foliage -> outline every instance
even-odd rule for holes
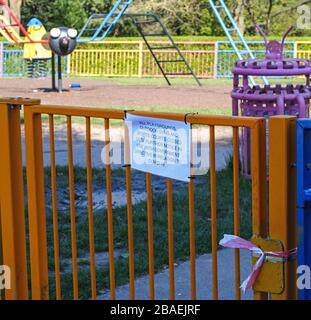
[[[43,22],[47,29],[57,26],[64,25],[80,29],[88,17],[93,13],[106,12],[109,10],[114,1],[115,0],[83,0],[79,1],[73,0],[57,0],[53,1],[47,0],[26,0],[22,8],[22,19],[24,24],[34,16]]]
[[[174,34],[179,35],[210,35],[219,36],[224,34],[218,23],[209,5],[207,0],[137,0],[133,6],[133,10],[152,11],[160,15]],[[311,0],[264,0],[260,1],[256,0],[227,0],[225,1],[242,31],[247,35],[256,35],[255,24],[258,23],[266,30],[267,34],[281,35],[288,29],[290,25],[295,24],[298,17],[297,8],[302,4],[307,4],[311,5]],[[306,30],[296,30],[297,35],[305,34]],[[311,34],[309,30],[308,34]]]
[[[147,12],[151,11],[157,13],[163,20],[173,35],[192,35],[223,36],[224,34],[209,5],[208,0],[136,0],[131,6],[129,10],[132,12]],[[305,4],[311,6],[311,0],[225,0],[228,6],[238,24],[240,29],[247,35],[258,35],[254,25],[258,23],[264,28],[268,35],[281,35],[287,30],[290,25],[295,24],[299,16],[297,9],[300,5]],[[116,0],[57,0],[53,1],[47,0],[25,0],[22,9],[22,18],[24,23],[34,16],[42,20],[48,29],[57,25],[68,25],[80,29],[91,14],[108,12]],[[132,25],[127,22],[122,22],[114,31],[113,35],[131,36],[136,34]],[[301,30],[297,29],[291,34],[298,36],[311,35],[311,30]]]

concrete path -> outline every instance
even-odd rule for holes
[[[219,300],[235,300],[234,269],[234,251],[230,249],[225,249],[218,252]],[[197,258],[196,262],[197,278],[197,300],[212,300],[212,258],[210,253]],[[186,261],[175,268],[175,276],[176,300],[189,300],[191,291],[190,282],[190,262]],[[165,270],[155,276],[155,288],[157,300],[169,300],[169,271]],[[149,299],[149,276],[145,276],[135,280],[136,299],[143,300]],[[251,271],[251,256],[249,252],[241,251],[241,280],[244,281],[249,275]],[[118,287],[116,293],[117,299],[129,300],[129,285]],[[242,293],[242,300],[252,300],[252,292],[250,291],[245,294]],[[109,300],[109,292],[105,292],[105,293],[97,298],[100,300]]]
[[[224,168],[228,157],[232,152],[232,128],[224,127],[216,127],[216,169],[220,170]],[[73,155],[74,165],[84,167],[86,166],[85,125],[73,123],[72,127],[73,143]],[[197,142],[194,148],[194,155],[201,158],[196,162],[199,163],[203,159],[204,170],[209,170],[209,127],[197,128],[193,129],[193,140]],[[105,166],[103,159],[105,159],[105,154],[103,150],[104,145],[104,137],[105,133],[103,127],[98,125],[93,125],[91,133],[92,141],[92,159],[93,167],[101,168]],[[66,125],[55,125],[55,143],[56,161],[57,165],[64,166],[68,165],[68,160],[67,129]],[[112,127],[110,131],[111,141],[111,146],[113,149],[112,168],[117,168],[124,165],[124,158],[123,154],[124,144],[124,129],[121,127]],[[49,129],[47,124],[43,124],[43,139],[44,163],[45,167],[50,165],[50,150]],[[25,166],[24,128],[22,128],[23,138],[23,161]]]

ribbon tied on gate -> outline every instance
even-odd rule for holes
[[[278,257],[284,258],[284,259],[297,256],[297,248],[290,250],[288,253],[280,251],[281,252],[274,252],[270,251],[266,252],[262,251],[259,247],[251,242],[234,235],[229,235],[225,234],[223,239],[220,241],[220,245],[224,247],[236,249],[248,250],[260,256],[257,261],[254,265],[251,273],[247,279],[242,283],[241,288],[244,293],[253,286],[255,282],[266,259],[267,255]]]

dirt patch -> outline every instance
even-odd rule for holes
[[[230,94],[231,86],[227,85],[214,85],[210,86],[206,85],[202,87],[181,85],[170,87],[166,85],[120,85],[108,80],[103,81],[83,79],[74,80],[64,79],[64,88],[68,89],[71,83],[80,83],[82,88],[78,90],[66,90],[61,94],[45,91],[44,88],[50,88],[51,84],[49,79],[1,79],[0,84],[0,96],[5,97],[23,97],[41,99],[42,103],[46,104],[67,105],[83,106],[136,107],[152,107],[156,106],[161,107],[192,107],[196,109],[209,108],[231,108],[231,101]]]
[[[95,257],[96,265],[97,268],[102,268],[102,269],[108,266],[109,264],[109,253],[107,252],[102,252],[100,253],[95,253]],[[88,269],[90,265],[90,255],[88,254],[83,256],[82,256],[77,259],[79,269]],[[128,259],[128,251],[124,249],[114,249],[114,259],[117,259],[121,257],[121,258]],[[68,259],[64,260],[64,273],[71,273],[72,271],[72,259]]]

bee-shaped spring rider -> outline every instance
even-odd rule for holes
[[[52,53],[50,47],[47,45],[39,43],[29,43],[24,43],[24,59],[26,60],[28,77],[34,78],[39,77],[46,77],[47,73],[47,62],[52,58]],[[27,27],[28,27],[27,31],[30,37],[35,41],[39,41],[43,40],[46,36],[47,32],[43,24],[39,19],[33,18],[28,22]]]
[[[55,53],[58,57],[58,91],[62,93],[62,86],[61,57],[66,56],[72,53],[76,47],[77,43],[77,39],[78,33],[76,29],[64,27],[60,27],[58,28],[54,28],[50,31],[49,36],[49,46],[53,53],[52,62],[52,87],[54,91],[56,90],[55,81]]]

